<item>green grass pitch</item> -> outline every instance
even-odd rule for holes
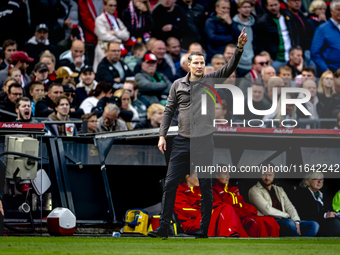
[[[340,238],[296,238],[248,239],[220,238],[199,239],[177,238],[170,238],[166,240],[149,238],[107,238],[79,237],[0,237],[0,255],[9,254],[27,255],[34,254],[82,254],[149,254],[160,255],[164,254],[187,255],[192,254],[196,255],[205,254],[229,254],[233,255],[248,254],[268,254],[272,255],[277,254],[302,254],[306,255],[315,254],[340,254]]]

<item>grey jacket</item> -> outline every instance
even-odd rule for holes
[[[190,72],[183,78],[178,79],[172,84],[168,98],[159,132],[160,136],[166,136],[168,130],[177,107],[179,112],[178,117],[178,134],[184,137],[190,138],[206,136],[215,132],[216,128],[213,127],[213,121],[215,117],[215,104],[206,91],[210,91],[210,95],[214,95],[214,92],[204,84],[214,87],[214,84],[220,84],[234,72],[243,53],[236,48],[235,52],[230,60],[227,64],[217,71],[203,76],[198,82],[191,85],[189,81]],[[207,95],[207,115],[201,115],[201,99],[203,94]]]
[[[103,121],[103,117],[100,117],[98,120],[98,124],[96,132],[99,133],[105,132],[122,131],[126,131],[128,130],[125,122],[119,119],[116,120],[114,124],[110,127],[104,125]]]
[[[138,84],[140,94],[152,104],[155,103],[160,103],[159,98],[162,95],[168,95],[172,84],[171,83],[167,77],[164,74],[156,72],[163,78],[164,82],[153,82],[151,76],[143,71],[142,69],[141,72],[137,73],[135,77],[135,79]]]

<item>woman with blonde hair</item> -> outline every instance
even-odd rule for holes
[[[139,118],[137,110],[131,105],[131,101],[130,92],[131,91],[123,89],[119,89],[115,91],[113,95],[120,98],[121,100],[121,109],[128,110],[126,111],[131,111],[133,114],[132,120],[139,120]],[[126,122],[126,123],[128,130],[133,130],[136,125],[136,122]]]
[[[318,92],[318,99],[324,104],[325,108],[326,109],[327,109],[331,100],[332,96],[332,95],[336,93],[334,86],[334,76],[332,71],[328,70],[324,72],[323,72],[319,80],[317,92]]]
[[[22,74],[20,70],[21,69],[16,68],[12,68],[12,69],[8,71],[8,78],[14,78],[17,82],[17,84],[18,82],[21,86],[22,82],[21,78]]]
[[[332,197],[327,197],[319,190],[323,187],[324,181],[324,177],[323,173],[319,172],[309,172],[300,184],[300,188],[296,191],[296,195],[294,197],[293,202],[295,206],[300,217],[305,220],[312,220],[317,222],[320,226],[319,230],[318,235],[325,236],[340,236],[340,219],[336,217],[336,213],[332,209]]]
[[[103,13],[96,18],[95,23],[95,29],[94,31],[98,38],[98,43],[95,49],[95,57],[93,65],[94,72],[96,72],[99,63],[105,56],[105,49],[108,42],[116,42],[123,43],[130,38],[130,33],[124,24],[116,15],[117,3],[119,2],[116,0],[104,0],[104,9]]]
[[[47,65],[48,69],[48,78],[50,82],[52,82],[56,80],[56,71],[55,73],[56,60],[55,56],[49,50],[45,50],[40,57],[40,62],[44,62]]]
[[[315,0],[313,1],[312,1],[309,7],[309,13],[308,22],[312,28],[314,32],[318,26],[322,24],[327,21],[326,15],[326,11],[327,7],[325,1],[321,0]]]

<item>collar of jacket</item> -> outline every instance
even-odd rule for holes
[[[191,74],[190,70],[186,75],[187,76],[184,76],[181,80],[181,82],[186,84],[186,85],[190,86],[190,83],[189,78]]]

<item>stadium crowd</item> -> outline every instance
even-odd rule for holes
[[[246,94],[248,88],[252,88],[252,102],[255,109],[262,110],[270,109],[276,89],[279,96],[282,87],[302,87],[311,91],[311,100],[304,105],[312,115],[306,116],[293,105],[286,105],[287,115],[282,116],[279,108],[272,114],[265,116],[257,116],[250,111],[245,97],[245,116],[233,116],[232,111],[233,100],[230,91],[219,89],[223,104],[216,104],[216,116],[222,119],[280,119],[307,119],[338,118],[338,120],[322,126],[326,128],[339,128],[340,112],[340,66],[339,57],[340,1],[306,0],[231,0],[131,0],[65,0],[55,1],[33,0],[0,1],[0,44],[2,48],[0,63],[0,109],[16,114],[18,118],[1,112],[0,121],[32,121],[31,117],[63,121],[76,118],[87,120],[89,132],[102,132],[159,127],[169,91],[173,81],[184,76],[188,72],[187,57],[192,52],[203,52],[206,56],[206,73],[215,71],[228,62],[234,52],[238,35],[244,26],[249,39],[237,69],[225,82],[237,86]],[[22,97],[30,102],[31,112],[21,112],[17,100]],[[67,127],[59,125],[57,129],[50,127],[52,134],[65,134]],[[303,93],[299,95],[289,94],[288,98],[304,97]],[[177,125],[176,115],[172,124]]]

